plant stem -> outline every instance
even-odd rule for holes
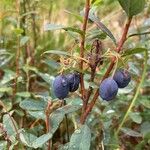
[[[124,43],[125,43],[127,35],[132,19],[133,18],[128,18],[127,22],[124,28],[122,36],[118,44],[118,45],[115,50],[119,53],[122,49]],[[91,111],[99,95],[99,89],[97,89],[92,100],[88,106],[86,110],[82,116],[81,115],[80,122],[81,124],[85,124],[84,123],[88,115]],[[109,75],[113,68],[115,64],[115,59],[114,56],[107,70],[102,79],[102,81],[109,76]]]
[[[138,86],[135,94],[128,108],[128,109],[125,114],[116,132],[116,134],[117,136],[119,132],[126,120],[132,108],[135,103],[135,101],[136,101],[140,91],[140,89],[144,80],[146,74],[147,66],[148,54],[146,50],[145,53],[145,63],[143,72],[141,80]]]
[[[132,20],[132,18],[128,18],[127,23],[126,24],[121,38],[116,49],[117,52],[119,53],[122,49],[124,43],[125,43],[127,36],[128,31]]]
[[[85,13],[83,23],[82,29],[83,33],[83,35],[81,35],[80,50],[80,57],[83,58],[84,58],[85,43],[85,38],[87,25],[89,12],[90,8],[90,0],[86,0],[85,7]],[[85,96],[85,92],[84,81],[83,73],[80,74],[80,78],[81,92],[82,98],[84,101]],[[80,63],[80,70],[83,71],[83,60],[81,60]]]
[[[94,82],[94,80],[96,72],[97,65],[99,64],[100,60],[99,56],[102,50],[102,45],[100,41],[97,40],[93,42],[93,46],[92,46],[90,55],[92,56],[89,56],[93,58],[91,59],[95,59],[91,61],[94,61],[94,65],[93,63],[90,67],[91,69],[91,71],[90,82]],[[90,97],[92,93],[93,89],[90,85],[89,88],[87,92],[86,96],[82,110],[83,114],[84,112],[85,110],[86,112],[87,105]],[[93,47],[95,50],[94,54],[93,52]],[[96,58],[95,56],[96,54]],[[90,61],[89,64],[90,65]]]
[[[20,71],[19,66],[20,52],[20,37],[21,36],[17,35],[18,37],[17,38],[17,42],[18,46],[17,44],[16,60],[15,59],[16,63],[15,61],[16,69],[16,75],[14,81],[14,86],[13,90],[12,103],[13,103],[14,98],[17,91],[17,83],[19,75],[19,69]],[[20,21],[19,14],[20,16],[19,12],[20,14],[20,2],[17,0],[16,0],[16,4],[17,16],[17,20],[18,18],[17,22],[17,26],[19,29],[20,25]]]
[[[68,143],[70,139],[69,132],[69,127],[67,114],[65,114],[65,119],[66,129],[67,137],[67,141]],[[64,107],[66,105],[66,101],[64,99]]]
[[[46,129],[47,131],[45,132],[49,133],[51,128],[50,119],[49,118],[50,112],[50,108],[52,104],[51,102],[48,102],[45,114],[46,114],[46,120],[45,121],[46,125]],[[48,145],[47,150],[51,150],[52,143],[51,138],[48,142]]]

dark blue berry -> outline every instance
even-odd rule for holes
[[[100,97],[104,100],[108,101],[114,99],[117,94],[118,90],[118,86],[116,82],[114,81],[112,77],[108,77],[110,78],[107,78],[101,82],[99,90]]]
[[[127,86],[131,80],[131,77],[128,71],[123,69],[120,69],[116,71],[113,78],[117,83],[119,88],[123,88]]]
[[[69,91],[71,92],[75,92],[79,87],[80,79],[80,75],[77,73],[71,73],[73,74],[68,74],[66,77],[69,83]]]
[[[53,87],[55,96],[60,99],[62,99],[66,98],[69,92],[69,84],[67,79],[66,76],[62,75],[60,75],[56,77],[53,83]]]

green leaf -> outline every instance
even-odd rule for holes
[[[46,24],[44,27],[45,32],[46,31],[53,30],[59,30],[64,28],[64,26],[63,25],[51,24]]]
[[[99,29],[100,29],[105,33],[111,38],[115,45],[118,45],[116,43],[116,39],[115,38],[109,29],[102,23],[98,17],[93,14],[89,14],[89,19],[90,19],[96,24]]]
[[[139,13],[144,9],[145,4],[145,0],[118,0],[120,4],[127,14],[129,18],[130,17],[131,17],[138,14]]]
[[[54,111],[51,115],[50,119],[51,121],[50,120],[52,128],[51,131],[52,132],[54,133],[57,129],[59,126],[59,125],[62,121],[65,115],[66,114],[74,112],[82,107],[79,105],[67,104],[69,105],[66,105]]]
[[[8,87],[1,87],[0,90],[0,92],[6,92],[11,93],[12,92],[12,88]]]
[[[16,95],[22,97],[27,98],[31,96],[31,93],[27,92],[17,92]]]
[[[42,136],[38,137],[37,137],[34,135],[30,133],[28,133],[24,131],[23,130],[20,134],[20,138],[21,142],[25,144],[27,146],[32,148],[36,148],[40,147],[44,144],[50,139],[51,139],[52,135],[51,133],[43,134]]]
[[[50,85],[51,85],[54,79],[54,77],[49,75],[50,74],[38,72],[36,73],[46,82]]]
[[[69,145],[69,150],[89,150],[90,148],[91,136],[91,132],[88,126],[86,125],[84,125],[79,128],[80,129],[74,130],[76,131],[72,134]]]
[[[24,32],[22,28],[16,28],[15,27],[14,32],[17,36],[19,36]]]
[[[55,132],[59,126],[61,122],[62,122],[65,115],[66,114],[62,113],[57,110],[55,111],[51,114],[50,118],[51,122],[50,120],[51,124],[51,128],[52,126],[51,130],[54,134]]]
[[[80,105],[81,108],[82,104],[82,99],[78,97],[74,98],[69,99],[71,98],[69,98],[65,99],[67,104],[74,105]]]
[[[52,135],[51,133],[46,133],[48,134],[45,134],[39,137],[35,140],[33,141],[32,146],[32,147],[36,148],[40,147],[50,139],[51,139]]]
[[[83,33],[81,30],[73,27],[65,27],[62,25],[51,24],[47,24],[46,26],[45,24],[44,30],[47,31],[54,30],[58,30],[62,29],[66,31],[70,31],[78,33],[82,35]]]
[[[124,52],[122,56],[123,57],[136,54],[139,53],[141,53],[147,51],[147,49],[145,48],[135,48],[133,49],[129,49]]]
[[[92,0],[92,5],[95,6],[99,6],[101,4],[102,0]]]
[[[18,135],[20,135],[20,139],[22,143],[29,147],[33,147],[32,146],[33,141],[37,139],[38,138],[34,135],[30,133],[25,132],[27,131],[23,131]]]
[[[11,141],[13,141],[14,142],[16,134],[16,128],[18,130],[17,124],[13,118],[14,117],[7,115],[9,114],[5,114],[3,117],[3,124],[7,132],[7,133],[10,137]]]
[[[44,63],[46,64],[50,67],[55,69],[59,69],[60,68],[60,64],[55,61],[51,60],[45,60]]]
[[[75,105],[70,104],[66,105],[56,110],[57,111],[60,113],[62,113],[66,114],[74,112],[82,107],[80,106],[82,105]]]
[[[16,73],[11,70],[4,70],[5,72],[3,79],[1,81],[2,84],[5,84],[9,82],[14,79],[16,74],[14,74]]]
[[[45,112],[43,111],[28,111],[29,114],[37,119],[40,119],[45,120],[46,116],[45,118]]]
[[[131,119],[135,122],[139,124],[142,122],[142,118],[139,112],[130,112],[129,116],[130,116]]]
[[[145,136],[146,135],[149,133],[150,133],[150,121],[145,121],[147,122],[143,122],[141,126],[141,130],[140,128],[142,134]]]
[[[133,137],[142,137],[142,134],[133,130],[132,130],[128,128],[122,128],[121,131],[126,134]]]
[[[50,139],[51,139],[53,135],[59,126],[61,122],[62,122],[65,115],[66,114],[71,113],[77,110],[82,107],[79,105],[68,105],[64,106],[56,110],[51,114],[50,118],[51,126],[51,130],[50,132],[39,137],[36,140],[35,139],[31,145],[30,138],[33,136],[29,135],[26,135],[22,136],[22,140],[31,147],[37,148],[40,147]],[[29,114],[39,119],[41,119],[45,120],[45,116],[44,111],[28,111]],[[34,105],[33,107],[35,107]]]
[[[29,41],[29,37],[27,36],[25,36],[21,38],[20,42],[20,46],[23,46]]]
[[[69,142],[63,145],[60,145],[58,149],[59,150],[68,150],[69,146]]]
[[[0,150],[6,150],[7,148],[7,142],[5,141],[0,141]]]
[[[58,50],[49,50],[45,52],[44,51],[43,55],[46,54],[50,54],[63,55],[70,56],[70,54],[64,51]]]
[[[64,27],[66,28],[62,28],[66,31],[70,31],[78,33],[81,35],[83,35],[83,31],[82,31],[79,29],[71,27]]]
[[[107,37],[106,33],[103,32],[98,29],[94,29],[90,30],[88,33],[87,31],[86,40],[89,42],[96,39],[102,39],[102,40],[106,38]]]
[[[65,10],[65,12],[73,16],[78,20],[81,22],[83,21],[82,17],[79,15],[71,12],[67,10]]]
[[[45,110],[47,103],[41,100],[27,99],[25,100],[21,102],[20,101],[20,106],[22,109],[31,110],[39,110],[37,111],[41,110]]]
[[[0,67],[1,67],[5,65],[13,58],[14,54],[7,52],[6,49],[0,49]]]
[[[143,97],[139,102],[143,105],[145,105],[143,106],[149,109],[150,109],[150,101],[149,103],[150,97],[149,100],[146,96],[144,99],[144,95]]]

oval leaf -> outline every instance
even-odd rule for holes
[[[129,18],[130,17],[131,17],[138,14],[139,13],[144,9],[145,4],[145,0],[118,0],[120,4],[127,14]]]
[[[86,125],[84,125],[82,126],[73,133],[71,137],[69,146],[69,150],[88,150],[90,149],[91,133],[91,132],[88,126]]]
[[[46,102],[39,100],[27,99],[21,102],[20,103],[20,107],[27,110],[44,110],[46,107]]]

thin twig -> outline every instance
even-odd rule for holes
[[[80,50],[80,57],[83,58],[84,58],[85,43],[85,38],[87,25],[89,12],[90,8],[90,0],[86,0],[85,7],[85,13],[83,23],[83,25],[81,30],[83,31],[83,35],[81,35]],[[80,74],[80,78],[81,92],[82,98],[84,101],[85,96],[85,92],[84,81],[83,73]],[[83,71],[83,60],[81,60],[80,63],[80,70]]]

